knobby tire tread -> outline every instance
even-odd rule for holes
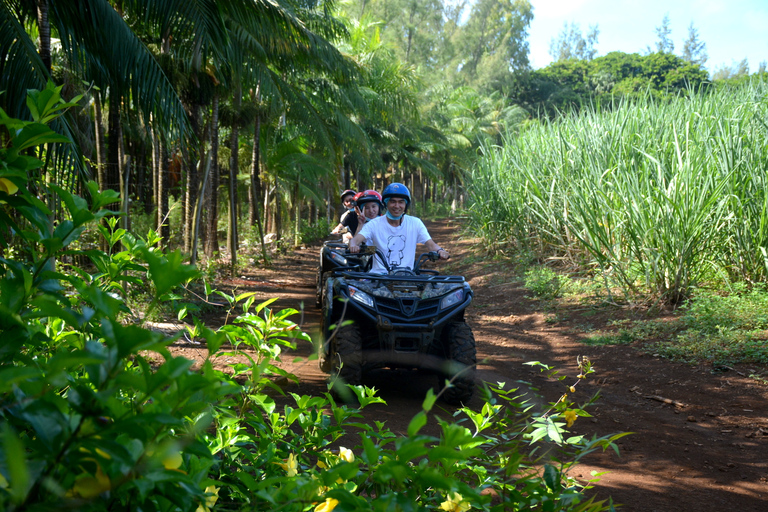
[[[331,356],[333,360],[333,370],[331,377],[335,387],[343,384],[360,385],[362,381],[363,362],[362,339],[359,326],[355,324],[341,326],[337,333],[334,341],[336,348],[335,353]]]
[[[448,358],[451,362],[459,363],[461,372],[450,371],[440,376],[442,388],[445,379],[452,379],[452,386],[443,390],[443,400],[452,405],[466,404],[471,398],[474,392],[475,385],[476,345],[473,333],[469,325],[464,322],[454,322],[447,326],[446,346]]]

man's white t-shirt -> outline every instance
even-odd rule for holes
[[[371,220],[364,225],[359,234],[365,238],[365,244],[377,247],[384,255],[389,266],[407,267],[412,269],[414,265],[416,246],[431,239],[426,227],[420,219],[405,214],[399,227],[390,225],[386,216],[381,216]],[[372,273],[386,273],[386,269],[382,264],[378,256],[373,256]]]

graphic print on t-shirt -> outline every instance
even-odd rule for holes
[[[386,256],[390,266],[399,266],[403,259],[406,237],[403,235],[391,235],[388,239],[387,243],[388,251]]]

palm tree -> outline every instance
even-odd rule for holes
[[[107,0],[81,0],[77,2],[62,0],[41,0],[40,4],[47,7],[49,27],[44,25],[46,19],[41,17],[40,34],[55,32],[60,43],[66,66],[84,81],[98,85],[102,90],[112,89],[110,95],[121,95],[148,120],[151,115],[168,137],[183,138],[190,128],[187,117],[175,91],[151,53]],[[37,3],[30,0],[14,2],[6,0],[0,4],[0,90],[6,91],[0,98],[1,105],[11,116],[24,116],[23,107],[27,89],[42,89],[51,75],[24,26],[37,17]],[[41,48],[42,55],[50,54],[50,48]]]

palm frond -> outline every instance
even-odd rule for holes
[[[6,3],[0,3],[0,106],[10,117],[29,120],[31,117],[26,105],[27,90],[43,90],[50,76],[37,51],[36,47],[13,12]],[[87,170],[83,162],[79,148],[73,143],[56,143],[48,146],[47,161],[53,164],[52,168],[57,172],[66,175],[67,170],[73,169],[83,180],[88,178]],[[50,128],[74,141],[71,116],[66,114],[54,120]],[[71,187],[71,181],[64,176],[55,176],[55,180],[62,185]]]
[[[219,2],[215,0],[126,0],[126,5],[135,15],[140,17],[143,26],[150,29],[159,38],[171,38],[178,42],[174,45],[175,51],[179,58],[188,65],[188,69],[200,69],[203,63],[209,62],[218,63],[225,62],[225,50],[228,46],[228,36]]]
[[[114,9],[107,0],[82,0],[78,2],[54,2],[50,4],[52,21],[56,25],[64,52],[72,68],[79,72],[84,79],[95,83],[103,89],[110,88],[113,101],[120,97],[129,99],[147,120],[151,114],[163,136],[170,140],[184,140],[191,132],[189,121],[179,97],[157,61],[142,42]]]
[[[35,44],[29,37],[19,21],[5,3],[0,3],[0,90],[2,94],[0,98],[0,105],[7,114],[14,118],[29,119],[29,114],[26,109],[25,100],[28,88],[40,90],[44,88],[49,75],[37,51]]]

